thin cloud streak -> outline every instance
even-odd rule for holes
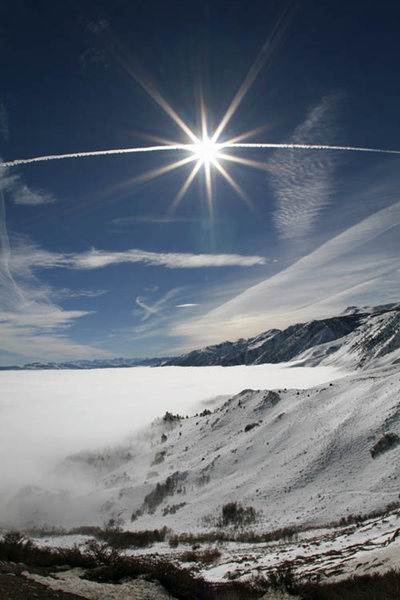
[[[67,268],[83,270],[97,269],[125,263],[141,263],[151,266],[162,266],[172,269],[241,266],[242,267],[249,267],[266,264],[267,258],[260,256],[248,256],[233,254],[201,254],[179,253],[159,253],[132,249],[120,252],[109,252],[95,249],[79,254],[69,254],[53,253],[30,246],[22,246],[20,249],[16,248],[11,259],[14,271],[21,273],[26,272],[33,268]]]
[[[199,306],[199,304],[197,303],[184,303],[186,304],[182,304],[176,305],[176,308],[187,308]]]

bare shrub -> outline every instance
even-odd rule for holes
[[[200,563],[205,565],[215,563],[221,556],[221,552],[216,548],[208,548],[202,552],[192,551],[194,550],[185,552],[179,557],[182,562],[189,562]]]
[[[24,556],[34,549],[34,544],[30,539],[25,537],[20,531],[10,531],[5,534],[0,546],[0,560],[5,560],[15,562],[23,562]]]
[[[220,527],[226,526],[243,527],[255,522],[257,519],[257,511],[252,507],[245,507],[236,502],[231,502],[224,505],[221,510],[221,516],[217,524]]]
[[[118,557],[118,551],[114,548],[110,547],[109,544],[104,542],[102,543],[94,539],[90,539],[85,544],[86,552],[89,556],[93,558],[96,564],[108,564],[115,561]]]
[[[318,583],[304,583],[299,586],[300,596],[306,600],[397,600],[400,596],[400,572],[397,570],[390,570],[382,575],[377,573],[359,576],[354,576],[348,579],[337,582],[320,584]]]
[[[137,531],[121,531],[103,530],[97,534],[97,538],[104,540],[107,544],[113,548],[121,549],[133,547],[140,548],[146,547],[151,545],[154,543],[165,541],[166,536],[171,532],[166,526],[160,529]]]

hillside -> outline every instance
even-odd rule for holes
[[[268,530],[292,524],[322,523],[343,517],[350,513],[364,513],[398,500],[400,469],[398,438],[400,434],[399,371],[396,367],[364,372],[306,390],[245,390],[211,412],[207,410],[190,418],[182,418],[169,413],[148,427],[131,443],[97,452],[83,452],[68,458],[57,469],[64,481],[81,481],[81,491],[73,493],[67,489],[53,492],[38,488],[23,489],[10,505],[9,510],[15,523],[25,525],[40,523],[74,526],[78,523],[101,524],[110,518],[122,519],[128,528],[134,515],[134,527],[140,529],[168,526],[183,531],[212,526],[218,518],[225,503],[237,501],[260,511],[259,526]],[[388,432],[394,437],[388,447],[373,458],[371,454],[373,448]]]

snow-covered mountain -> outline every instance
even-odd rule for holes
[[[102,524],[110,518],[122,519],[127,527],[141,529],[167,526],[177,531],[192,531],[202,527],[212,527],[221,515],[222,505],[236,500],[246,507],[253,507],[259,514],[259,522],[254,525],[265,531],[292,524],[326,523],[352,513],[363,513],[380,508],[399,499],[400,457],[400,388],[399,367],[395,365],[347,376],[342,379],[306,390],[244,390],[213,410],[205,409],[200,414],[187,418],[168,413],[147,428],[132,442],[96,452],[83,452],[68,458],[57,468],[62,484],[57,492],[36,488],[25,489],[10,503],[9,514],[19,526],[35,523],[60,524],[71,527],[80,524]],[[74,479],[77,492],[67,483]]]
[[[27,364],[22,367],[0,367],[0,370],[19,369],[39,370],[48,369],[86,369],[145,366],[227,366],[285,362],[295,360],[306,361],[308,365],[327,364],[334,364],[336,360],[340,366],[362,367],[400,348],[400,303],[391,303],[372,307],[368,306],[362,307],[350,306],[338,316],[291,325],[284,330],[272,329],[251,338],[225,342],[189,352],[176,357],[150,358],[125,358],[81,360],[58,363],[48,363],[36,362]]]
[[[212,526],[219,518],[223,504],[235,501],[253,507],[259,514],[259,528],[270,530],[290,524],[324,523],[354,513],[365,513],[399,500],[400,454],[400,305],[393,305],[367,310],[350,309],[350,314],[293,326],[282,332],[273,329],[252,339],[210,347],[181,357],[181,364],[234,364],[238,362],[273,362],[294,359],[293,366],[322,364],[346,367],[351,373],[341,379],[306,389],[278,389],[246,390],[191,417],[168,413],[146,428],[131,441],[114,448],[79,453],[65,459],[57,468],[58,492],[36,487],[22,490],[11,502],[8,511],[10,520],[19,526],[40,523],[74,526],[79,523],[101,524],[111,518],[122,519],[127,526],[142,529],[166,526],[183,531]]]
[[[273,329],[247,340],[241,339],[235,342],[226,342],[201,349],[167,360],[162,364],[185,366],[192,366],[276,363],[298,360],[310,365],[325,364],[338,364],[351,367],[364,367],[390,354],[395,361],[398,357],[391,353],[400,350],[400,303],[362,308],[350,307],[340,316],[293,325],[282,331]]]

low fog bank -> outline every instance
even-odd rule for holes
[[[180,367],[151,368],[147,367],[82,371],[7,371],[0,373],[2,396],[0,403],[0,451],[2,458],[0,469],[2,488],[0,499],[0,526],[18,526],[43,522],[54,525],[67,523],[79,524],[88,522],[95,507],[86,502],[94,482],[88,474],[74,467],[74,460],[64,460],[69,456],[102,449],[120,447],[122,453],[140,454],[141,439],[148,425],[167,411],[184,415],[190,415],[219,403],[244,389],[306,388],[339,378],[344,374],[333,367],[297,368],[291,364],[249,366],[184,368]],[[18,512],[12,498],[18,496]]]

